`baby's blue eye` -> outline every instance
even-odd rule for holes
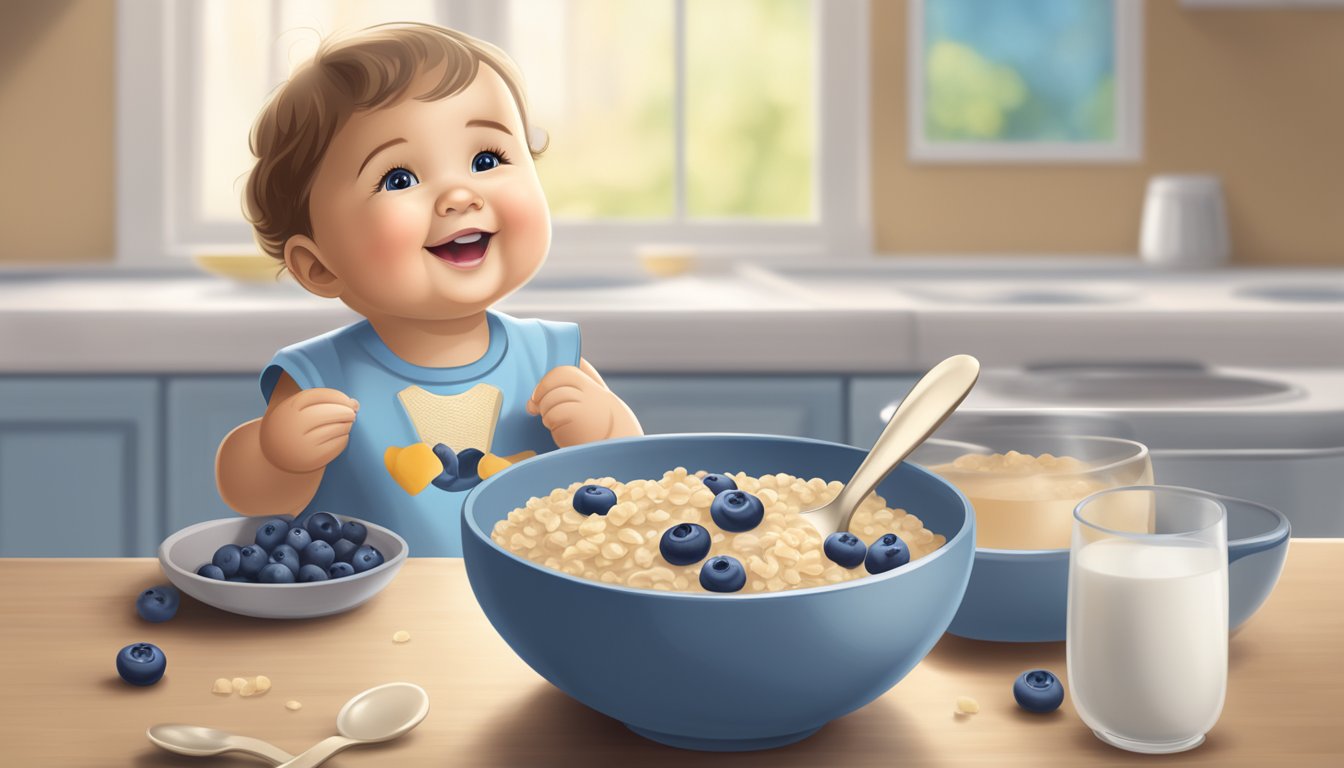
[[[473,158],[472,165],[472,172],[477,173],[487,171],[497,167],[505,162],[500,155],[493,151],[482,151]]]
[[[407,189],[420,183],[418,178],[408,170],[401,168],[395,168],[384,175],[381,185],[382,190],[393,191]]]

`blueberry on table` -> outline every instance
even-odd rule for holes
[[[864,563],[867,553],[867,547],[858,537],[847,531],[838,531],[831,534],[826,538],[823,546],[824,552],[828,559],[845,568],[852,569]]]
[[[329,580],[330,576],[325,569],[315,564],[307,564],[302,566],[296,580],[301,583]],[[316,543],[324,543],[322,542],[313,542]]]
[[[710,508],[711,516],[716,524],[723,530],[731,532],[743,532],[753,529],[762,521],[764,513],[763,503],[755,495],[739,490],[726,490],[715,496]]]
[[[196,572],[199,576],[211,579],[222,580],[226,578],[222,570],[217,566],[212,563],[207,563],[199,567]]]
[[[302,552],[313,540],[307,530],[301,527],[291,527],[285,539],[284,543],[290,546],[297,552]]]
[[[288,522],[280,519],[272,519],[264,522],[257,530],[255,536],[255,543],[268,552],[283,542],[289,530]]]
[[[292,583],[296,581],[296,574],[286,566],[279,563],[273,562],[264,567],[258,576],[259,583]]]
[[[868,551],[865,561],[865,567],[872,575],[885,572],[908,563],[910,559],[909,547],[894,533],[887,533],[874,542]]]
[[[359,548],[355,553],[352,559],[351,563],[354,573],[361,573],[375,568],[384,563],[384,557],[377,549],[368,545]]]
[[[349,541],[357,546],[363,544],[367,535],[367,527],[358,521],[348,520],[341,526],[340,533],[340,538]]]
[[[217,549],[212,558],[212,563],[222,571],[226,578],[237,574],[241,564],[241,548],[233,544],[227,544]]]
[[[356,542],[350,539],[343,537],[331,545],[333,550],[335,561],[349,563],[355,552],[359,547],[361,542]]]
[[[606,515],[610,508],[616,504],[616,493],[609,488],[597,485],[590,484],[580,487],[575,493],[572,503],[574,509],[581,514],[586,515],[598,514]]]
[[[1025,710],[1036,713],[1047,713],[1055,711],[1062,703],[1064,695],[1063,685],[1054,674],[1046,670],[1032,670],[1023,673],[1014,681],[1013,694],[1019,706]]]
[[[240,575],[254,578],[269,561],[269,556],[267,551],[259,545],[249,545],[240,550],[241,563],[236,575]]]
[[[341,537],[341,525],[335,516],[327,512],[317,512],[307,520],[305,528],[313,541],[323,541],[330,544]]]
[[[332,564],[327,571],[329,578],[334,579],[350,576],[354,574],[353,566],[349,562],[339,561]]]
[[[314,540],[300,554],[301,568],[308,565],[314,565],[324,571],[336,561],[336,554],[331,544],[321,540]]]
[[[735,592],[740,590],[746,585],[746,571],[738,560],[730,556],[717,556],[706,561],[701,569],[699,579],[701,586],[710,591],[717,592]]]
[[[269,560],[269,564],[279,564],[289,569],[292,574],[296,576],[302,564],[299,553],[294,548],[287,544],[281,544],[272,551]]]
[[[716,495],[726,490],[737,490],[738,487],[733,479],[725,475],[717,474],[708,474],[702,479],[703,484],[708,488]]]
[[[180,603],[180,596],[177,589],[171,586],[161,585],[144,590],[139,595],[136,602],[136,609],[139,616],[146,621],[157,623],[172,619],[175,615]]]
[[[140,686],[152,685],[161,679],[166,668],[166,657],[158,647],[149,643],[134,643],[121,649],[116,657],[116,667],[119,675],[125,682]]]
[[[664,560],[673,565],[688,565],[701,561],[708,553],[711,546],[711,537],[707,529],[697,524],[683,523],[667,529],[661,538],[659,548]]]

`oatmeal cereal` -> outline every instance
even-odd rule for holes
[[[825,555],[823,536],[799,513],[831,501],[844,483],[777,473],[756,478],[741,472],[713,475],[703,470],[692,473],[679,466],[659,478],[620,482],[611,477],[592,478],[529,500],[495,525],[490,537],[510,552],[564,573],[601,582],[651,590],[705,593],[712,591],[767,592],[825,586],[871,575],[863,564],[847,568]],[[887,508],[885,499],[874,493],[862,501],[849,529],[867,548],[890,532],[900,537],[911,561],[927,556],[947,542],[945,537],[925,528],[922,521],[904,510]],[[575,495],[589,486],[611,490],[616,500],[605,513],[583,515],[575,509]],[[722,576],[717,582],[708,565],[719,558],[730,558],[745,574],[745,584],[738,589],[737,567],[719,568]],[[689,548],[668,558],[667,540],[673,540]],[[584,500],[598,495],[584,490]],[[716,494],[710,485],[728,489]],[[729,500],[739,505],[729,509]]]

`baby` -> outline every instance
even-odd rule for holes
[[[544,262],[550,243],[550,219],[533,160],[545,147],[529,124],[519,74],[503,51],[456,31],[418,23],[374,26],[351,38],[324,41],[317,54],[275,93],[254,124],[250,144],[257,159],[247,183],[246,210],[260,244],[310,293],[340,300],[366,319],[280,350],[259,376],[266,414],[235,429],[223,440],[217,455],[217,482],[223,500],[244,515],[310,515],[319,509],[383,524],[404,536],[417,556],[461,556],[460,515],[466,491],[441,483],[411,494],[391,474],[396,447],[426,442],[448,466],[455,454],[517,456],[591,441],[643,434],[637,419],[580,353],[579,327],[571,323],[515,318],[488,308],[530,280]]]

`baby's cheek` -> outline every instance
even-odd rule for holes
[[[418,257],[425,238],[423,216],[407,208],[398,206],[381,209],[373,213],[365,223],[361,250],[369,262],[385,267],[392,267],[401,262],[406,262]]]

